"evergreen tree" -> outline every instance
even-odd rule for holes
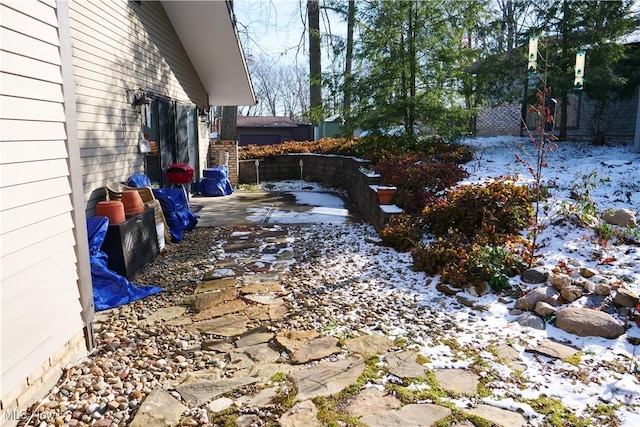
[[[574,65],[576,52],[580,50],[586,50],[585,81],[584,91],[588,98],[597,103],[592,122],[593,137],[603,138],[602,117],[610,101],[624,94],[629,78],[617,64],[627,58],[627,46],[619,42],[623,36],[635,27],[635,18],[632,13],[633,0],[608,1],[567,1],[548,0],[538,4],[539,31],[544,42],[543,49],[549,49],[547,69],[554,96],[559,97],[561,107],[559,129],[559,136],[562,140],[567,137],[567,109],[569,101],[568,96],[573,88]]]
[[[454,134],[467,127],[465,102],[462,92],[464,80],[468,75],[465,70],[470,64],[475,51],[467,44],[467,36],[486,2],[472,2],[452,0],[438,2],[428,1],[416,2],[371,0],[366,2],[366,6],[359,7],[360,37],[356,58],[358,71],[354,73],[354,117],[362,127],[372,129],[403,125],[407,135],[414,135],[414,125],[419,124],[441,134]]]

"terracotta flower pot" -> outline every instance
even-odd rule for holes
[[[379,203],[382,205],[390,205],[398,188],[390,186],[378,186],[377,191]]]
[[[124,206],[125,213],[126,217],[131,217],[143,213],[145,209],[144,204],[140,195],[137,190],[126,190],[122,192],[121,200]]]
[[[109,200],[111,201],[103,201],[99,202],[96,208],[96,216],[106,216],[109,220],[109,224],[113,225],[122,223],[126,221],[124,205],[121,201]]]

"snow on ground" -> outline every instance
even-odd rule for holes
[[[334,303],[352,304],[356,301],[372,301],[369,308],[373,311],[378,301],[387,301],[380,315],[388,321],[384,331],[393,337],[410,336],[413,347],[430,360],[429,367],[466,367],[475,362],[461,352],[433,340],[434,330],[444,331],[460,345],[472,350],[489,364],[486,374],[492,376],[491,393],[484,403],[523,412],[531,425],[542,425],[542,416],[521,401],[546,396],[561,399],[564,406],[579,416],[600,404],[616,405],[616,414],[622,426],[640,426],[640,356],[640,352],[627,338],[640,336],[640,328],[632,324],[625,334],[616,339],[574,336],[548,324],[544,331],[520,326],[509,312],[514,300],[489,294],[475,300],[486,309],[478,311],[459,304],[455,298],[445,296],[434,288],[438,280],[410,270],[411,256],[367,242],[364,238],[376,236],[371,226],[334,221],[331,225],[317,224],[326,220],[310,211],[297,214],[296,222],[314,223],[303,239],[314,239],[314,254],[321,259],[321,268],[309,267],[310,275],[322,276],[322,283],[333,283]],[[558,212],[563,204],[575,202],[570,197],[571,192],[583,194],[587,191],[599,214],[610,208],[624,208],[640,212],[640,154],[632,152],[632,146],[621,144],[599,147],[579,142],[562,142],[548,155],[547,166],[542,169],[542,182],[552,191],[540,220],[548,225],[540,237],[541,247],[537,252],[549,268],[569,259],[619,277],[625,276],[631,289],[640,293],[640,247],[636,245],[604,245],[595,238],[592,230],[563,221],[556,221]],[[470,175],[465,184],[478,183],[504,175],[515,176],[520,183],[531,183],[533,179],[526,166],[515,161],[517,154],[535,164],[535,150],[527,138],[507,137],[469,139],[462,141],[476,148],[476,158],[465,166]],[[337,197],[327,199],[327,190],[316,184],[292,181],[270,184],[276,191],[292,191],[301,203],[342,212],[344,208]],[[548,337],[583,350],[579,366],[524,351],[525,346],[532,346]],[[519,379],[487,349],[501,343],[510,343],[519,351],[526,369]],[[346,308],[329,316],[338,333],[360,333],[350,329],[367,315],[361,308]],[[317,293],[318,306],[322,307],[327,293]],[[364,328],[374,333],[379,332],[378,324]],[[278,215],[272,211],[270,223],[278,223]],[[466,398],[453,403],[463,406],[469,403]],[[318,323],[327,323],[326,318],[319,317]]]

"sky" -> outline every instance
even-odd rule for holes
[[[306,0],[234,0],[234,9],[237,20],[240,37],[245,54],[249,60],[254,55],[266,54],[273,59],[278,58],[285,62],[307,64],[306,55],[307,35],[305,31],[306,23]],[[342,23],[337,19],[331,18],[331,32],[335,34],[346,34],[346,24]],[[321,16],[321,31],[326,31],[326,18]]]
[[[455,325],[450,334],[457,343],[478,352],[488,366],[486,374],[496,376],[491,385],[491,395],[481,400],[485,404],[522,412],[532,426],[544,425],[543,416],[523,400],[546,396],[561,399],[564,406],[579,415],[601,403],[617,405],[616,414],[622,427],[640,426],[640,350],[629,341],[629,337],[640,338],[640,326],[630,322],[630,328],[618,338],[581,337],[567,333],[548,323],[543,331],[519,325],[518,315],[509,313],[514,301],[509,296],[490,294],[477,298],[463,291],[465,297],[486,308],[478,311],[459,304],[454,297],[446,297],[434,288],[439,279],[410,269],[411,255],[375,245],[369,239],[378,235],[368,224],[350,224],[340,198],[329,195],[317,184],[300,181],[262,183],[274,191],[292,192],[300,204],[307,204],[315,209],[293,212],[275,209],[269,212],[252,212],[252,219],[258,222],[268,215],[267,224],[309,223],[307,240],[317,238],[314,257],[322,269],[322,283],[342,283],[347,276],[354,279],[348,286],[337,286],[324,290],[336,301],[345,301],[344,317],[331,317],[334,327],[325,332],[339,337],[353,334],[380,333],[376,325],[364,327],[347,307],[349,301],[365,301],[385,298],[396,303],[388,312],[390,338],[411,336],[414,341],[411,348],[428,358],[428,368],[466,368],[476,363],[462,353],[436,343],[431,339],[430,324]],[[547,225],[539,240],[542,246],[538,252],[543,268],[550,269],[570,260],[617,277],[627,276],[634,281],[628,285],[633,292],[640,293],[640,247],[636,245],[604,245],[593,237],[593,231],[566,221],[558,221],[557,210],[565,203],[572,203],[571,191],[585,191],[586,176],[595,176],[594,186],[588,190],[600,214],[607,209],[630,209],[640,213],[640,153],[634,153],[630,144],[595,147],[586,142],[561,143],[549,156],[547,165],[542,172],[543,184],[550,185],[552,194],[548,201],[549,214],[541,218]],[[475,158],[464,166],[470,175],[461,185],[480,183],[508,174],[524,185],[533,180],[527,168],[515,162],[515,153],[532,161],[535,151],[527,138],[499,137],[466,139],[462,141],[476,148]],[[533,347],[547,339],[559,341],[582,351],[578,366],[525,351],[522,341]],[[520,380],[514,379],[511,370],[486,349],[495,342],[512,343],[526,367]],[[419,323],[403,303],[408,300],[424,307],[428,321]],[[462,397],[451,402],[462,409],[478,401]],[[589,296],[584,296],[570,305],[582,306],[591,304]],[[514,286],[535,288],[515,278],[510,279]],[[593,254],[606,255],[606,262]],[[364,387],[380,387],[380,384],[368,384]],[[326,234],[330,239],[317,239]],[[383,381],[393,381],[390,376]]]

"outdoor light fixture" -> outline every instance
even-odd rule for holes
[[[585,59],[585,55],[586,55],[585,51],[578,51],[576,55],[575,73],[574,80],[574,90],[582,90],[584,85],[584,77]]]
[[[538,36],[532,34],[529,39],[529,44],[528,65],[528,69],[529,73],[535,73],[537,66],[538,42]]]
[[[129,103],[136,108],[136,111],[140,113],[141,111],[141,106],[149,104],[151,102],[151,98],[147,94],[145,88],[141,88],[136,90],[127,90],[127,98]]]

